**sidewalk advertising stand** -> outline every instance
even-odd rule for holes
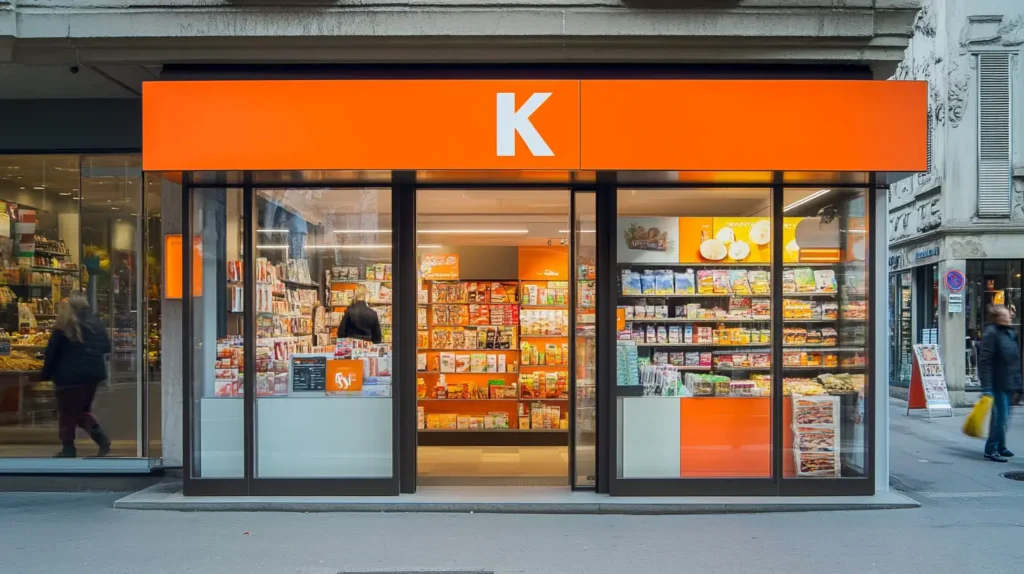
[[[907,415],[914,409],[927,409],[930,419],[934,410],[946,410],[951,418],[953,413],[949,398],[938,346],[919,344],[914,346],[913,370],[909,392]]]

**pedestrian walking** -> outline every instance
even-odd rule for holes
[[[54,456],[62,458],[72,458],[77,456],[75,443],[76,427],[86,431],[99,448],[97,456],[104,456],[110,452],[111,442],[92,413],[92,404],[98,385],[107,378],[106,354],[111,353],[111,342],[104,325],[91,310],[87,298],[79,291],[74,291],[60,306],[54,330],[47,345],[42,373],[42,380],[51,380],[56,388],[59,433],[62,449]]]
[[[993,306],[988,309],[989,323],[983,332],[979,362],[979,376],[984,392],[991,394],[993,401],[990,419],[989,435],[985,444],[984,457],[989,460],[1004,463],[1015,454],[1006,447],[1006,433],[1010,409],[1011,395],[1022,387],[1021,364],[1021,357],[1016,333],[1011,325],[1011,316],[1009,310],[1002,306]]]

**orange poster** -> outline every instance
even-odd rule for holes
[[[165,258],[164,287],[166,299],[181,299],[183,289],[182,238],[181,234],[170,234],[165,236],[164,254]],[[193,260],[192,265],[193,297],[200,297],[203,293],[202,238],[196,235],[193,239]]]
[[[679,219],[679,263],[769,263],[771,259],[771,225],[768,217],[685,217]],[[798,224],[817,226],[817,218],[785,217],[783,221],[783,261],[787,263],[801,263],[801,249],[796,240]],[[813,250],[814,261],[821,261],[822,252],[837,253],[838,246],[834,248]]]
[[[362,360],[356,359],[329,359],[327,365],[326,382],[325,386],[327,394],[349,392],[361,392],[363,384],[363,373],[364,365]]]
[[[679,262],[684,263],[706,263],[710,262],[733,263],[766,263],[770,261],[771,253],[771,226],[769,217],[685,217],[679,219]]]
[[[459,256],[456,254],[427,254],[422,256],[420,265],[421,279],[426,280],[459,280]]]
[[[520,280],[538,281],[563,280],[569,280],[569,252],[568,247],[558,246],[520,246],[519,250],[518,265],[518,275]]]

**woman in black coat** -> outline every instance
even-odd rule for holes
[[[42,380],[52,380],[56,388],[59,433],[62,449],[55,457],[76,457],[75,437],[77,426],[86,431],[99,447],[97,456],[104,456],[110,452],[111,442],[91,412],[91,407],[98,385],[107,378],[106,355],[111,352],[111,342],[104,325],[90,309],[88,301],[82,292],[75,291],[60,306],[55,327],[47,345],[42,373]]]

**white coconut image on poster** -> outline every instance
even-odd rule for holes
[[[621,262],[644,263],[679,263],[679,218],[659,217],[638,217],[636,218],[619,218],[617,224],[617,260]]]

